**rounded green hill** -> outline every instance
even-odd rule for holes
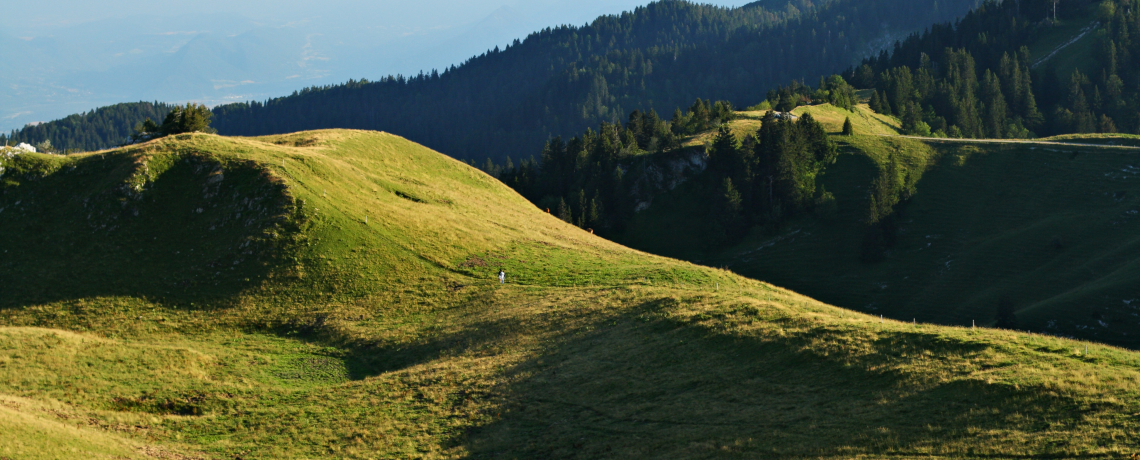
[[[24,155],[4,161],[0,202],[0,457],[215,458],[685,458],[756,457],[800,458],[1126,456],[1135,453],[1140,409],[1140,353],[1007,331],[896,322],[844,310],[728,272],[626,249],[550,216],[492,178],[468,166],[393,135],[360,131],[321,131],[260,138],[181,135],[113,151],[66,157]]]

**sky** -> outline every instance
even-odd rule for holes
[[[0,25],[0,60],[9,70],[0,73],[0,130],[7,131],[35,121],[47,121],[112,103],[145,100],[215,104],[280,96],[308,86],[340,83],[351,78],[377,79],[390,74],[414,74],[422,70],[441,69],[545,27],[565,24],[582,25],[603,14],[616,14],[649,3],[645,0],[428,0],[400,1],[324,0],[320,2],[292,0],[197,0],[193,2],[160,0],[43,0],[6,5]],[[749,1],[712,0],[704,2],[725,6],[741,6]]]

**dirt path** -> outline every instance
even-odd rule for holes
[[[1035,69],[1052,58],[1059,52],[1070,46],[1080,40],[1090,32],[1096,29],[1101,24],[1098,22],[1094,22],[1081,30],[1079,34],[1072,39],[1056,48],[1047,55],[1032,64],[1031,68]]]
[[[981,144],[1013,144],[1049,148],[1060,147],[1071,148],[1076,147],[1120,150],[1131,151],[1140,151],[1140,146],[1115,145],[1071,142],[1045,141],[1001,139],[966,139],[925,137],[898,135],[878,135],[882,137],[895,137],[919,140],[931,142],[948,143]]]

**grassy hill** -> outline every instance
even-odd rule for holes
[[[823,187],[838,198],[835,209],[799,217],[781,228],[756,229],[742,244],[731,248],[708,248],[686,223],[697,224],[703,208],[681,187],[638,216],[624,243],[652,252],[686,258],[785,286],[831,303],[889,317],[957,325],[994,324],[998,305],[1004,299],[1014,304],[1021,329],[1080,337],[1134,347],[1140,344],[1140,313],[1135,226],[1140,208],[1134,183],[1137,171],[1136,151],[1112,146],[1136,146],[1135,135],[1071,135],[1041,140],[1052,144],[963,142],[946,143],[889,136],[893,120],[871,113],[862,105],[854,114],[827,105],[799,108],[797,113],[810,112],[836,134],[846,116],[851,116],[857,136],[835,136],[844,153],[820,180]],[[896,239],[881,262],[868,263],[862,260],[869,187],[893,157],[903,165],[902,172],[916,184],[917,194],[899,208]]]
[[[1124,457],[1140,451],[1140,355],[1133,351],[1015,332],[890,321],[833,307],[789,291],[719,270],[638,252],[590,235],[537,209],[486,174],[393,135],[356,131],[323,131],[262,138],[180,135],[120,150],[65,157],[22,155],[4,159],[0,203],[0,287],[0,458],[739,458],[935,458]],[[504,286],[494,278],[501,267],[509,274]]]

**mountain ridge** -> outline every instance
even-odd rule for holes
[[[834,73],[852,62],[842,56],[852,40],[865,40],[867,34],[878,36],[883,24],[904,16],[911,22],[916,15],[933,15],[931,23],[963,13],[973,2],[961,2],[958,11],[933,12],[910,2],[888,5],[876,3],[871,10],[862,9],[853,2],[838,1],[817,5],[809,3],[768,11],[757,5],[734,9],[696,5],[685,2],[657,2],[619,16],[603,16],[583,28],[548,29],[532,35],[514,46],[480,55],[457,68],[448,68],[437,78],[433,73],[410,77],[405,81],[398,76],[371,83],[350,82],[342,86],[309,89],[298,95],[257,103],[222,106],[216,110],[218,128],[223,134],[256,135],[270,132],[332,127],[380,129],[399,133],[460,158],[481,161],[485,154],[500,162],[505,154],[521,159],[529,153],[520,146],[537,145],[554,135],[566,135],[602,121],[623,120],[629,107],[652,107],[663,113],[699,97],[729,100],[742,107],[762,99],[767,87],[796,77]],[[575,54],[541,55],[542,67],[497,68],[496,79],[488,80],[471,68],[508,65],[525,55],[533,61],[534,48],[557,44],[556,50],[580,50]],[[578,35],[598,34],[599,50]],[[824,38],[809,28],[842,29]],[[512,83],[501,81],[502,74],[526,78]],[[325,115],[331,105],[354,108]],[[474,96],[467,88],[479,87],[482,96]],[[295,115],[301,110],[307,110],[305,121]],[[659,21],[665,27],[659,31],[652,30]],[[452,101],[445,108],[442,104],[441,98]],[[812,53],[813,59],[804,59],[803,53]],[[801,45],[791,52],[792,42]],[[865,25],[874,16],[873,27]],[[814,68],[799,68],[809,62]],[[460,93],[448,87],[464,88]]]

